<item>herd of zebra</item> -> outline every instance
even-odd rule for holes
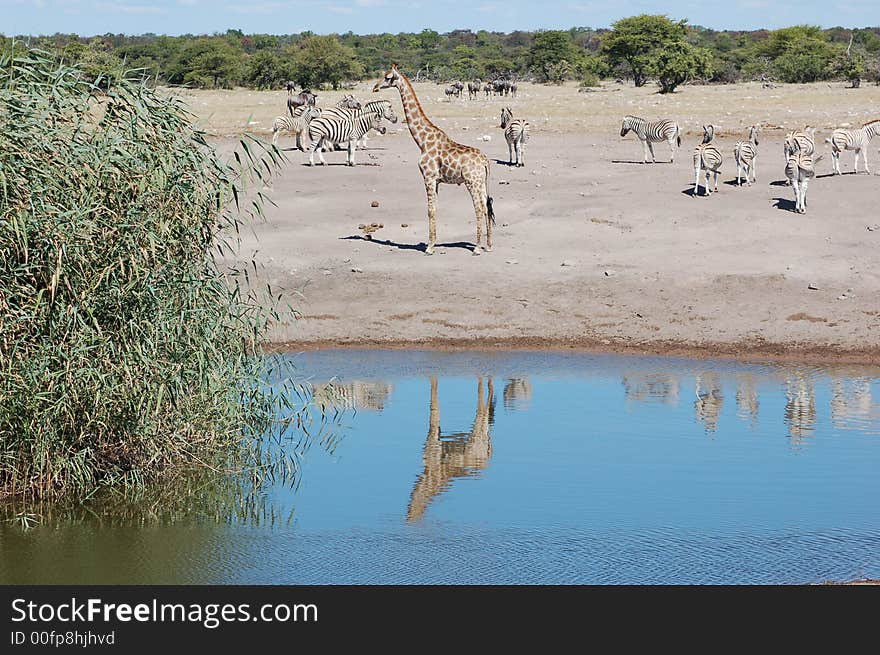
[[[295,138],[297,148],[304,152],[303,135],[308,135],[310,155],[309,162],[313,167],[316,151],[322,166],[326,164],[323,155],[323,149],[334,149],[347,142],[347,165],[355,166],[354,154],[356,149],[366,147],[367,135],[372,129],[383,135],[386,131],[383,120],[396,123],[398,119],[388,100],[379,100],[362,103],[355,99],[352,94],[347,94],[333,106],[325,108],[317,106],[317,96],[306,89],[294,96],[288,84],[288,114],[274,118],[272,144],[277,145],[280,133],[287,132]],[[503,107],[501,114],[501,124],[509,150],[509,162],[511,166],[524,167],[524,146],[529,138],[529,124],[526,120],[514,117],[510,107]],[[515,95],[515,83],[512,91]]]
[[[307,134],[310,142],[310,165],[314,165],[314,156],[317,151],[321,165],[327,164],[323,156],[323,149],[334,149],[347,142],[347,165],[355,166],[354,150],[366,147],[367,135],[372,129],[383,135],[386,131],[384,120],[394,123],[399,121],[388,100],[377,100],[362,104],[348,93],[332,107],[317,107],[317,97],[309,91],[303,91],[295,96],[289,91],[287,115],[276,117],[273,122],[273,144],[277,144],[280,133],[287,132],[296,138],[296,148],[305,151],[301,137]]]
[[[788,132],[783,145],[786,180],[795,193],[795,212],[806,213],[808,182],[815,176],[814,164],[822,159],[822,155],[815,157],[815,127],[806,126],[802,129]],[[681,146],[681,129],[674,121],[665,119],[652,122],[640,117],[629,115],[623,118],[620,134],[621,138],[631,131],[643,142],[645,164],[650,150],[652,161],[656,162],[652,143],[668,142],[671,152],[670,163],[674,163],[675,148]],[[863,154],[865,170],[869,175],[868,148],[872,139],[880,132],[880,120],[873,120],[856,129],[835,128],[830,138],[824,140],[831,146],[832,170],[834,174],[840,174],[840,154],[847,149],[855,152],[855,172],[858,173],[859,154]],[[703,187],[706,197],[718,189],[718,177],[723,160],[723,155],[715,143],[715,126],[706,124],[702,141],[693,151],[694,177],[693,197],[698,197],[701,178],[705,176]],[[757,180],[756,170],[759,127],[753,124],[749,129],[748,139],[735,143],[734,157],[737,167],[736,184],[741,186],[744,175],[748,186]],[[710,187],[710,177],[713,177],[713,188]]]

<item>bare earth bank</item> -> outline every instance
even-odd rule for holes
[[[470,253],[476,230],[470,198],[463,187],[441,186],[438,207],[439,248],[433,257],[424,253],[427,230],[425,191],[417,165],[418,151],[403,123],[370,140],[354,168],[344,167],[344,152],[326,154],[330,166],[310,168],[300,151],[286,151],[290,161],[268,191],[277,205],[245,240],[242,256],[262,264],[259,275],[301,312],[301,319],[277,327],[271,337],[278,347],[302,349],[321,346],[570,348],[691,355],[880,362],[880,272],[878,268],[880,178],[863,174],[830,178],[830,156],[820,161],[809,191],[807,215],[794,214],[792,189],[783,185],[782,139],[786,129],[816,124],[818,153],[828,152],[823,140],[838,123],[862,124],[880,103],[880,89],[845,91],[817,85],[763,91],[755,85],[689,88],[669,99],[645,89],[608,89],[580,95],[571,87],[526,87],[518,99],[445,102],[434,85],[419,86],[425,109],[455,140],[478,146],[492,158],[491,188],[497,220],[494,251],[477,258]],[[641,143],[617,134],[623,113],[677,117],[687,134],[674,164],[641,165]],[[721,126],[718,142],[725,157],[718,195],[693,199],[692,150],[702,123],[712,121]],[[507,167],[507,148],[497,122],[502,103],[534,122],[524,169]],[[749,123],[761,121],[765,124],[760,145],[757,185],[734,187],[733,147]],[[286,95],[275,92],[260,100],[280,114]],[[403,117],[396,93],[368,94],[365,87],[354,92],[360,98],[388,97]],[[383,225],[367,240],[358,225],[372,223]],[[669,157],[667,145],[654,146],[659,161]],[[852,153],[844,154],[844,171],[852,171]],[[221,150],[231,148],[233,139],[219,138]],[[250,125],[259,131],[272,116]],[[278,145],[293,147],[286,135]]]

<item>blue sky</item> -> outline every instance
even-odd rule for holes
[[[283,34],[310,30],[318,33],[341,32],[372,33],[414,31],[429,28],[442,32],[463,28],[502,31],[565,28],[573,26],[606,27],[619,18],[640,13],[664,13],[673,18],[687,18],[690,23],[720,29],[741,29],[774,28],[800,23],[849,27],[880,26],[880,0],[730,0],[722,3],[687,0],[618,0],[614,2],[590,0],[475,0],[471,2],[443,0],[194,0],[0,0],[0,34],[51,34],[57,32],[73,32],[83,35],[111,33],[140,34],[150,32],[161,34],[211,33],[233,28],[249,32]]]

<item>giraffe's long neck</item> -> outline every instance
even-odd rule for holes
[[[423,110],[409,79],[400,73],[401,85],[397,86],[399,91],[408,127],[414,140],[420,149],[424,149],[427,138],[430,134],[438,132],[444,134],[441,130],[428,119]]]

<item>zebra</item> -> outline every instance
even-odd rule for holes
[[[338,119],[347,119],[353,117],[359,117],[371,113],[377,113],[383,118],[392,123],[398,123],[398,118],[392,108],[390,100],[385,99],[381,99],[368,102],[362,106],[358,101],[356,109],[348,109],[342,106],[338,102],[336,107],[324,109],[320,115]],[[366,146],[366,133],[355,144],[356,148],[364,149]]]
[[[523,119],[514,119],[510,107],[504,107],[501,113],[501,123],[499,127],[503,129],[509,150],[509,164],[512,166],[524,167],[524,144],[528,141],[529,135],[529,123]],[[514,161],[514,152],[517,154]]]
[[[311,120],[319,116],[321,112],[318,108],[310,106],[305,106],[298,109],[293,117],[285,116],[279,116],[274,119],[273,124],[273,136],[272,141],[273,145],[277,144],[279,133],[283,131],[289,132],[295,136],[296,140],[296,146],[299,150],[304,151],[302,140],[302,134],[306,131]]]
[[[807,156],[812,156],[815,152],[815,128],[806,125],[802,130],[797,130],[788,132],[785,138],[783,146],[784,156],[785,161],[787,162],[790,154],[794,151],[795,147]],[[786,179],[786,185],[790,185],[790,180]]]
[[[473,81],[467,83],[468,92],[468,96],[469,100],[477,98],[481,87],[481,80],[477,79]]]
[[[355,165],[354,154],[354,143],[373,128],[382,135],[387,131],[382,122],[382,115],[375,113],[368,113],[362,116],[339,120],[335,118],[321,116],[312,120],[309,125],[309,136],[312,143],[309,161],[310,166],[314,166],[314,152],[318,151],[321,165],[326,165],[322,151],[322,143],[331,143],[348,142],[348,154],[347,163],[350,167]]]
[[[712,192],[709,185],[710,173],[714,173],[714,191],[718,192],[718,177],[723,159],[721,152],[714,144],[714,125],[703,126],[704,132],[703,142],[695,148],[693,156],[695,179],[692,197],[699,197],[699,185],[701,172],[705,171],[704,195],[708,196]]]
[[[802,150],[796,141],[792,143],[792,148],[788,151],[785,170],[786,176],[795,193],[795,212],[805,214],[807,204],[806,197],[809,180],[815,176],[813,155]]]
[[[830,138],[824,140],[831,145],[832,165],[834,174],[841,174],[840,165],[840,155],[843,150],[855,150],[854,172],[858,174],[858,166],[859,154],[864,150],[864,161],[866,173],[870,174],[868,159],[868,149],[870,142],[880,131],[880,120],[874,120],[864,124],[860,129],[836,129]]]
[[[653,142],[668,141],[671,153],[670,163],[674,163],[675,145],[681,146],[681,130],[676,122],[666,119],[650,122],[643,118],[630,115],[626,115],[623,119],[620,132],[620,137],[625,137],[629,131],[633,131],[643,143],[644,149],[644,159],[643,163],[647,163],[648,152],[650,148],[652,160],[656,164],[653,148]]]
[[[749,127],[749,137],[748,141],[738,141],[735,146],[734,153],[735,160],[737,164],[737,184],[741,187],[742,174],[745,170],[746,184],[751,187],[752,181],[756,182],[756,163],[758,140],[758,127],[754,125]]]
[[[483,89],[486,98],[489,98],[492,93],[493,89],[493,87],[491,83],[490,82],[486,82],[483,87]]]

